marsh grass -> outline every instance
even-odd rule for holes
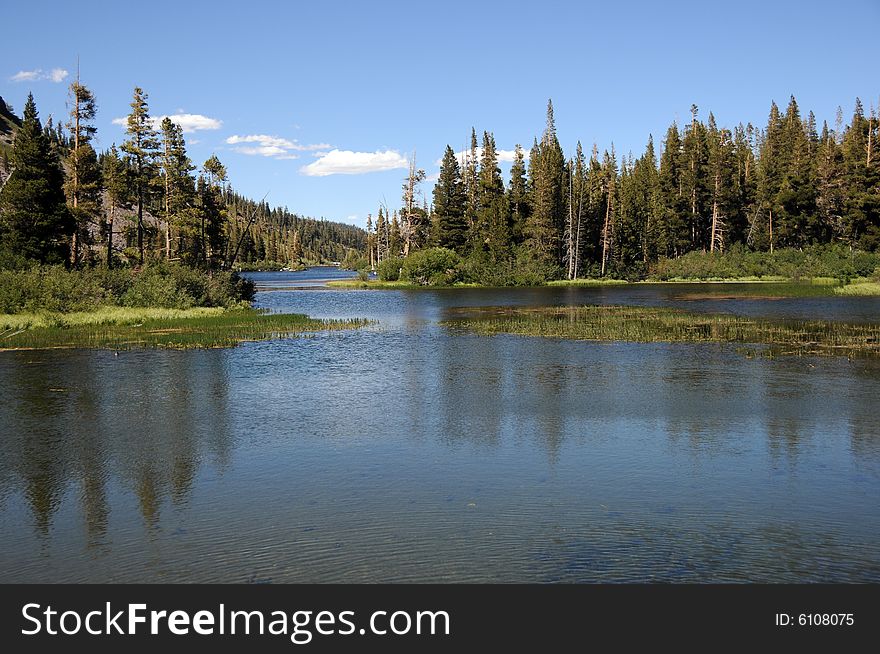
[[[246,341],[267,340],[318,331],[356,328],[368,324],[368,320],[319,320],[300,314],[269,314],[251,309],[194,308],[185,310],[163,309],[131,309],[112,307],[93,312],[62,314],[21,314],[0,316],[0,350],[72,348],[99,348],[120,350],[138,348],[173,348],[178,349],[228,347]]]
[[[463,283],[461,282],[450,285],[423,285],[401,280],[390,281],[372,280],[363,281],[356,278],[351,279],[339,280],[332,280],[327,282],[327,286],[332,288],[353,289],[398,290],[432,290],[456,288],[475,288],[483,286],[476,283]]]
[[[724,314],[702,314],[665,308],[614,306],[583,306],[577,307],[483,309],[464,318],[444,321],[445,326],[464,330],[483,335],[510,334],[578,340],[647,342],[708,342],[765,345],[775,354],[863,355],[880,356],[880,325],[814,321],[778,321],[754,319]]]
[[[833,289],[837,295],[855,296],[876,296],[880,295],[880,282],[868,280],[854,280],[851,284]]]
[[[625,280],[606,278],[579,278],[571,280],[555,280],[546,282],[546,286],[579,287],[591,287],[615,285],[624,285],[632,282]]]

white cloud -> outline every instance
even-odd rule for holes
[[[223,124],[222,120],[217,119],[198,114],[180,113],[172,115],[166,115],[151,117],[150,121],[153,128],[158,129],[163,121],[166,117],[181,127],[184,133],[190,133],[202,130],[213,130],[220,129]],[[112,123],[118,125],[125,127],[128,122],[126,117],[112,119]]]
[[[499,163],[513,163],[515,156],[515,150],[496,150],[497,158]],[[455,156],[459,163],[463,162],[466,156],[470,156],[470,150],[463,150],[455,153]],[[476,153],[478,160],[482,157],[482,147],[477,147]],[[529,156],[529,150],[523,149],[524,160],[528,160]],[[442,158],[435,161],[435,165],[439,167],[442,162]]]
[[[8,79],[13,82],[40,81],[46,80],[56,83],[62,82],[69,74],[67,70],[60,68],[54,68],[49,71],[44,71],[41,69],[37,69],[29,71],[20,71]]]
[[[227,138],[226,143],[231,145],[248,144],[258,144],[256,145],[242,145],[232,149],[242,154],[269,157],[281,160],[288,160],[300,158],[295,152],[326,150],[332,146],[324,143],[318,144],[302,144],[297,141],[276,136],[261,134],[254,134],[250,135],[234,135]]]
[[[336,149],[323,153],[317,153],[319,159],[299,169],[301,173],[308,176],[327,176],[337,174],[348,174],[352,175],[406,168],[408,164],[408,160],[396,151],[390,150],[371,152],[358,152]]]
[[[48,79],[55,83],[59,83],[63,81],[68,75],[68,71],[64,69],[58,68],[53,68],[48,74]]]

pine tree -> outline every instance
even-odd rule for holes
[[[187,155],[182,128],[165,116],[161,124],[161,142],[162,152],[161,156],[162,176],[164,189],[163,206],[163,216],[165,224],[165,256],[168,261],[172,258],[172,228],[175,224],[180,228],[180,216],[184,209],[191,206],[194,200],[195,186],[191,173],[195,168]]]
[[[658,250],[661,255],[668,257],[674,257],[687,251],[690,239],[685,218],[687,214],[687,203],[684,193],[684,182],[681,169],[682,153],[682,144],[677,124],[673,123],[668,129],[664,143],[664,148],[660,161],[659,179],[662,209],[662,213],[658,227],[659,239]]]
[[[825,121],[817,150],[815,171],[817,192],[817,230],[816,235],[819,242],[828,242],[833,239],[845,240],[847,236],[843,221],[845,198],[845,183],[843,169],[843,157],[833,133]]]
[[[389,252],[389,231],[387,218],[381,206],[378,212],[376,224],[377,260],[377,264],[390,257]]]
[[[144,209],[149,199],[151,181],[154,176],[154,162],[159,146],[158,136],[153,128],[147,101],[149,96],[140,88],[135,87],[131,105],[132,110],[127,118],[126,131],[129,137],[122,145],[122,151],[128,155],[131,161],[132,176],[135,188],[135,198],[137,209],[137,245],[139,256],[139,263],[143,265],[145,258],[145,249],[144,238],[145,234]]]
[[[734,168],[733,167],[733,146],[730,132],[726,129],[718,129],[714,117],[710,112],[707,138],[709,151],[708,161],[711,189],[711,220],[709,244],[709,250],[723,252],[725,248],[727,230],[727,218],[732,201]]]
[[[780,138],[784,161],[784,166],[778,192],[773,202],[777,210],[775,226],[778,244],[785,246],[799,247],[805,244],[809,235],[808,230],[815,220],[815,189],[812,177],[813,168],[810,156],[811,145],[807,127],[800,117],[799,109],[794,97],[792,96],[782,123]]]
[[[530,192],[532,203],[530,215],[527,221],[525,233],[527,245],[537,263],[550,275],[554,275],[561,259],[561,236],[565,218],[565,161],[557,136],[552,101],[548,101],[547,122],[541,141],[533,147],[529,163]]]
[[[851,247],[860,246],[867,248],[874,248],[880,245],[880,159],[875,151],[878,127],[876,117],[872,114],[866,119],[861,101],[857,98],[852,120],[843,135],[841,146],[845,184],[845,198],[843,220],[845,238]]]
[[[202,165],[202,174],[198,180],[197,189],[201,214],[201,231],[200,240],[202,265],[212,266],[218,263],[226,242],[226,225],[227,209],[222,193],[224,184],[227,180],[227,173],[225,167],[214,154]],[[275,256],[269,259],[275,261]]]
[[[106,216],[103,223],[103,235],[106,245],[105,264],[109,269],[113,264],[113,243],[115,216],[116,207],[127,206],[130,201],[129,173],[114,144],[102,158],[102,185],[105,190],[105,196]]]
[[[682,158],[680,166],[683,195],[687,199],[688,213],[688,226],[690,233],[690,249],[708,249],[709,225],[707,205],[708,192],[708,177],[706,173],[708,162],[708,151],[705,126],[697,120],[698,108],[695,104],[691,106],[692,121],[686,128],[682,144]]]
[[[510,173],[510,181],[508,193],[508,203],[511,214],[511,238],[514,244],[522,243],[526,222],[529,214],[530,202],[528,191],[524,153],[520,144],[516,144],[513,161]]]
[[[96,153],[90,143],[97,130],[91,123],[96,114],[96,104],[94,96],[90,90],[79,82],[78,78],[69,87],[71,106],[70,119],[68,123],[72,141],[67,158],[67,166],[69,173],[65,183],[65,189],[70,209],[76,225],[71,240],[70,262],[74,267],[79,263],[79,251],[89,234],[88,225],[95,222],[100,209],[101,175]]]
[[[613,144],[611,152],[605,152],[603,164],[603,187],[605,198],[605,215],[602,230],[602,253],[600,273],[604,278],[608,263],[613,253],[615,242],[615,228],[617,205],[617,182],[618,175],[616,159]]]
[[[470,142],[470,149],[465,155],[465,160],[463,168],[465,197],[466,197],[465,214],[466,221],[468,228],[468,240],[472,245],[474,238],[478,207],[479,179],[478,156],[478,149],[476,133],[473,127]]]
[[[75,227],[73,219],[67,208],[63,188],[63,174],[56,155],[41,125],[33,96],[29,94],[24,110],[22,123],[14,139],[11,160],[12,173],[0,192],[0,242],[10,258],[21,257],[45,263],[60,263],[69,260],[69,238]]]
[[[395,257],[401,256],[403,245],[399,219],[396,210],[392,214],[392,219],[390,224],[388,245],[390,254],[390,256]]]
[[[580,141],[577,142],[575,159],[569,162],[569,180],[568,217],[565,234],[566,246],[566,258],[568,279],[576,279],[580,270],[582,226],[588,186],[586,162]]]
[[[447,145],[441,164],[439,175],[433,191],[433,215],[435,235],[433,239],[437,246],[452,249],[460,253],[464,251],[467,239],[468,227],[465,216],[466,200],[459,164],[451,147]]]
[[[484,132],[483,136],[478,185],[478,211],[475,229],[474,247],[488,254],[493,264],[506,257],[510,246],[510,235],[509,214],[502,176],[498,163],[496,147],[494,136],[488,132]]]

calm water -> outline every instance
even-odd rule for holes
[[[765,316],[879,320],[880,301],[870,298],[686,299],[707,290],[677,285],[583,289],[404,291],[268,290],[257,295],[263,307],[326,317],[371,317],[379,322],[369,329],[206,351],[0,353],[0,581],[223,581],[227,582],[384,581],[870,581],[880,580],[880,361],[837,358],[749,359],[724,346],[568,342],[511,336],[489,338],[450,334],[436,324],[460,307],[511,304],[533,305],[626,302]],[[296,273],[254,274],[263,288],[306,287],[344,272],[322,269]]]

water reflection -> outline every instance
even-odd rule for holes
[[[456,293],[302,291],[266,293],[259,298],[267,308],[320,315],[377,317],[376,328],[201,352],[19,352],[0,355],[0,426],[0,579],[7,581],[249,581],[880,581],[880,429],[875,401],[880,389],[880,362],[829,358],[748,359],[729,347],[716,345],[588,343],[510,336],[453,335],[436,323],[461,306],[584,301],[583,289],[475,290]],[[671,302],[666,292],[636,288],[633,302]],[[620,289],[600,289],[593,294],[619,303]],[[743,311],[759,311],[753,299]]]
[[[9,390],[0,409],[0,424],[5,425],[0,442],[5,473],[1,482],[5,498],[21,489],[37,532],[48,539],[53,525],[53,517],[67,494],[77,497],[89,547],[103,543],[110,513],[106,487],[113,477],[135,493],[145,526],[155,528],[159,524],[163,502],[185,505],[201,461],[209,453],[220,468],[228,461],[231,447],[228,420],[228,382],[221,352],[173,353],[127,353],[118,356],[105,352],[12,353],[0,362],[0,385]]]

